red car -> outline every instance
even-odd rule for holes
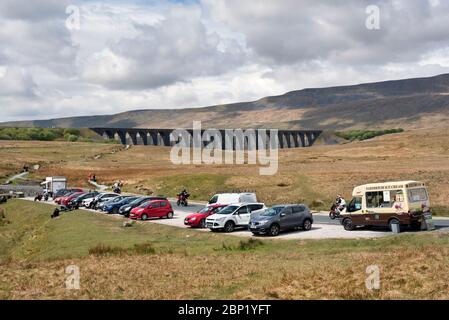
[[[67,206],[70,201],[75,198],[84,193],[85,192],[74,192],[65,196],[59,197],[55,199],[55,203],[59,204],[60,205]]]
[[[220,204],[217,204],[213,205],[207,206],[198,212],[196,213],[191,214],[186,217],[184,221],[184,224],[189,226],[192,227],[196,227],[205,228],[205,222],[207,217],[216,213],[224,207],[228,206],[226,205]]]
[[[165,217],[169,219],[173,218],[174,212],[172,206],[168,200],[152,200],[143,204],[131,210],[129,217],[132,219],[139,219],[146,220],[149,218],[161,218]]]

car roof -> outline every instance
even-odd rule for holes
[[[304,204],[278,204],[271,207],[282,207],[297,206],[307,206]]]
[[[264,203],[230,203],[232,204],[228,204],[228,206],[232,205],[234,206],[238,206],[253,205],[264,205]]]

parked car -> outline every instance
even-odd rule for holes
[[[71,195],[77,194],[79,195],[83,192],[77,191],[70,191],[72,192],[65,193],[65,195],[64,196],[60,196],[56,198],[54,198],[54,202],[57,204],[62,205],[64,201],[65,202],[67,198],[73,196]]]
[[[144,196],[136,199],[128,204],[123,205],[119,210],[119,214],[126,216],[124,217],[129,217],[131,210],[141,205],[146,202],[150,201],[151,200],[167,200],[167,198],[163,197],[148,196]]]
[[[251,217],[249,224],[249,229],[254,235],[263,234],[267,234],[271,236],[277,236],[282,231],[301,228],[302,230],[307,231],[311,229],[313,222],[313,217],[308,207],[302,204],[288,204],[286,205],[278,205],[267,209],[255,217]]]
[[[83,192],[74,192],[67,196],[59,198],[60,199],[60,203],[59,204],[63,206],[68,206],[70,202],[71,201],[79,196],[83,195],[85,193]]]
[[[252,203],[248,204],[244,203],[238,203],[236,204],[232,204],[223,208],[215,214],[212,215],[206,218],[206,227],[214,231],[223,230],[226,232],[232,232],[236,228],[240,227],[247,228],[250,220],[251,215],[258,215],[266,209],[265,205],[262,203]]]
[[[111,198],[119,196],[118,194],[112,193],[100,193],[89,202],[89,206],[86,207],[96,209],[97,204],[100,202],[107,201],[105,200],[110,200]],[[89,201],[86,201],[86,205],[87,203]]]
[[[68,195],[69,193],[78,192],[83,192],[83,190],[78,188],[73,188],[69,189],[62,189],[58,190],[54,195],[53,193],[53,199],[57,199],[56,198]]]
[[[133,219],[137,219],[146,220],[149,218],[161,218],[165,217],[169,219],[173,218],[174,214],[173,208],[168,200],[150,200],[131,210],[129,218]]]
[[[206,218],[216,213],[223,208],[227,206],[225,205],[216,204],[208,206],[207,206],[200,210],[199,212],[191,214],[186,217],[184,221],[184,224],[189,226],[192,227],[196,227],[205,228],[206,226]]]
[[[115,194],[114,196],[108,197],[104,197],[98,200],[95,207],[96,210],[103,211],[105,205],[113,201],[119,201],[125,198],[130,197],[128,196],[119,195]]]
[[[136,197],[127,196],[123,197],[119,197],[113,198],[113,200],[108,201],[104,203],[102,210],[110,214],[118,214],[119,210],[122,206],[130,203],[135,200],[139,198],[140,197]]]
[[[257,203],[257,198],[255,193],[219,193],[221,194],[216,194],[210,199],[208,203],[211,204],[223,204],[227,205],[235,203]]]
[[[82,194],[74,199],[71,200],[70,205],[71,206],[77,208],[81,206],[83,201],[89,198],[93,198],[92,199],[100,193],[96,191],[92,192],[90,192]]]
[[[345,230],[351,231],[358,226],[366,226],[389,227],[393,230],[393,225],[400,225],[397,227],[402,227],[409,226],[416,230],[420,229],[422,223],[426,221],[426,217],[430,221],[432,213],[431,213],[429,197],[426,185],[418,181],[397,181],[393,182],[388,182],[369,184],[358,186],[353,189],[353,198],[341,214],[341,222]]]

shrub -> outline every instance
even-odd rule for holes
[[[260,246],[265,245],[262,241],[258,239],[251,238],[247,240],[242,240],[240,241],[238,246],[236,247],[229,245],[225,243],[222,243],[222,247],[221,250],[230,251],[238,250],[241,251],[246,251],[255,249]]]
[[[352,141],[357,140],[361,140],[359,141],[371,139],[375,137],[384,135],[389,134],[400,133],[404,131],[402,128],[398,128],[400,129],[391,129],[374,131],[372,130],[353,130],[341,132],[336,132],[335,134],[339,137],[343,138],[343,139]]]
[[[154,254],[156,251],[152,244],[150,243],[144,243],[140,244],[135,244],[133,250],[134,253],[139,254],[144,254],[142,255],[149,254]]]
[[[33,140],[48,141],[52,141],[63,137],[63,130],[59,129],[41,128],[0,128],[0,139],[5,140]]]
[[[64,129],[63,132],[64,137],[66,135],[71,135],[80,136],[81,134],[80,130],[78,129]]]
[[[68,134],[64,136],[65,140],[69,141],[70,142],[74,142],[78,141],[78,136],[72,134]]]
[[[116,255],[121,254],[125,252],[125,249],[118,247],[113,247],[101,244],[96,245],[96,246],[89,249],[89,255],[100,256]]]
[[[263,245],[264,243],[260,240],[251,238],[247,240],[242,240],[240,241],[238,249],[242,251],[251,250]]]

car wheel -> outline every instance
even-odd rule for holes
[[[173,212],[169,212],[166,217],[168,219],[172,219],[173,217]]]
[[[200,229],[201,228],[205,228],[206,227],[206,223],[205,219],[202,219],[199,224]]]
[[[147,220],[148,218],[149,217],[145,214],[143,214],[141,218],[143,221]]]
[[[117,208],[113,208],[112,213],[113,214],[118,214],[119,209]]]
[[[279,235],[280,229],[279,225],[278,224],[274,224],[270,226],[269,231],[269,235],[274,237],[278,235]]]
[[[312,223],[310,219],[305,219],[303,223],[302,228],[304,231],[308,231],[311,230],[312,226]]]
[[[234,222],[230,221],[229,221],[225,223],[224,230],[225,232],[229,233],[234,231],[235,226]]]
[[[393,231],[392,225],[394,224],[398,224],[399,226],[399,233],[401,230],[401,228],[399,220],[395,218],[391,219],[390,219],[388,223],[389,223],[390,232],[391,231]]]
[[[351,231],[354,230],[355,227],[351,219],[350,218],[346,218],[343,222],[344,229],[347,231]]]

